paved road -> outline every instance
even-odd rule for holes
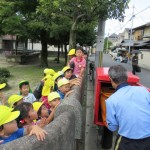
[[[113,60],[112,61],[112,57],[108,54],[104,54],[103,57],[103,66],[106,67],[111,67],[109,66],[120,64],[124,66],[128,71],[132,71],[132,65],[130,64],[124,63],[120,63]],[[141,83],[145,86],[150,88],[150,70],[147,70],[143,68],[141,69],[141,73],[137,73],[136,75],[140,77],[140,83]],[[95,56],[93,53],[93,55],[89,57],[89,59],[94,61],[95,60]]]
[[[99,135],[98,137],[98,132],[97,128],[93,123],[93,117],[94,99],[94,88],[93,83],[89,81],[89,78],[87,81],[87,91],[86,95],[87,99],[86,104],[86,116],[85,133],[85,150],[104,150],[101,148],[100,141],[101,141]],[[120,64],[124,66],[128,71],[132,71],[132,67],[131,64],[129,64],[119,63],[113,60],[112,59],[110,55],[106,54],[104,54],[103,59],[103,66],[106,67],[111,67],[109,66]],[[142,72],[137,74],[140,78],[140,83],[148,87],[150,87],[150,70],[147,70],[142,68]],[[90,60],[94,61],[95,59],[95,55],[93,55],[89,57],[89,61]],[[114,133],[114,142],[116,138]],[[113,146],[112,148],[109,150],[113,150]]]

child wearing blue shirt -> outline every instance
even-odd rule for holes
[[[59,93],[60,97],[61,100],[65,98],[65,96],[66,96],[72,92],[72,90],[70,90],[70,85],[69,80],[65,79],[67,78],[63,78],[59,80],[57,86],[58,84],[58,88],[57,92]]]
[[[45,138],[45,134],[47,134],[45,130],[42,129],[36,125],[32,126],[30,126],[27,128],[18,128],[17,124],[15,120],[20,114],[20,113],[21,112],[17,111],[12,112],[12,109],[8,107],[4,106],[0,106],[0,144],[4,144],[19,138],[24,136],[28,134],[31,135],[35,134],[36,135],[38,140],[42,140],[42,142]]]

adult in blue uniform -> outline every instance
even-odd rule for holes
[[[121,65],[111,66],[108,73],[111,81],[112,86],[116,89],[116,92],[109,97],[106,101],[106,117],[108,128],[109,130],[114,131],[118,130],[118,135],[115,146],[115,150],[149,150],[150,148],[150,94],[148,90],[144,87],[140,86],[130,86],[127,82],[127,70],[123,67]]]

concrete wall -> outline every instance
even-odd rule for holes
[[[80,103],[81,101],[81,95],[82,91],[80,87],[76,86],[74,87],[73,88],[74,92],[67,97],[58,107],[55,114],[53,122],[46,126],[45,128],[48,133],[45,140],[43,142],[37,141],[37,140],[34,135],[30,137],[26,136],[24,137],[11,142],[0,146],[0,150],[49,150],[76,150],[76,140],[81,139],[82,121],[82,108]]]
[[[150,50],[145,51],[147,50],[142,50],[143,58],[142,60],[141,58],[141,54],[139,54],[138,58],[139,56],[139,66],[140,66],[146,69],[150,70],[150,65],[149,61],[150,57]]]

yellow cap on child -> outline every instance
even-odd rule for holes
[[[6,83],[2,83],[1,85],[0,83],[0,89],[3,89],[6,85]]]
[[[48,75],[48,74],[52,76],[56,73],[53,69],[46,68],[45,70],[44,68],[44,74]]]
[[[73,69],[69,67],[71,66],[65,66],[62,70],[63,74],[64,73],[68,70],[72,70]]]
[[[15,103],[19,101],[23,98],[23,96],[14,94],[15,95],[11,95],[8,100],[8,103],[11,108],[12,108]]]
[[[62,71],[58,71],[58,72],[54,74],[53,78],[53,82],[54,81],[59,77],[63,75],[63,72]]]
[[[0,126],[10,122],[16,119],[16,117],[17,119],[20,114],[20,111],[16,111],[12,112],[11,113],[12,109],[6,106],[2,106],[1,104],[0,109]]]
[[[49,102],[52,101],[57,98],[61,98],[60,97],[59,93],[55,92],[51,92],[50,94],[49,92],[48,99]]]
[[[43,104],[43,102],[35,102],[31,105],[33,105],[33,108],[37,113],[38,111]]]
[[[63,78],[59,80],[57,84],[58,88],[64,85],[69,84],[69,80],[65,79],[67,78]]]
[[[68,54],[68,56],[73,55],[75,55],[75,49],[71,49]]]

